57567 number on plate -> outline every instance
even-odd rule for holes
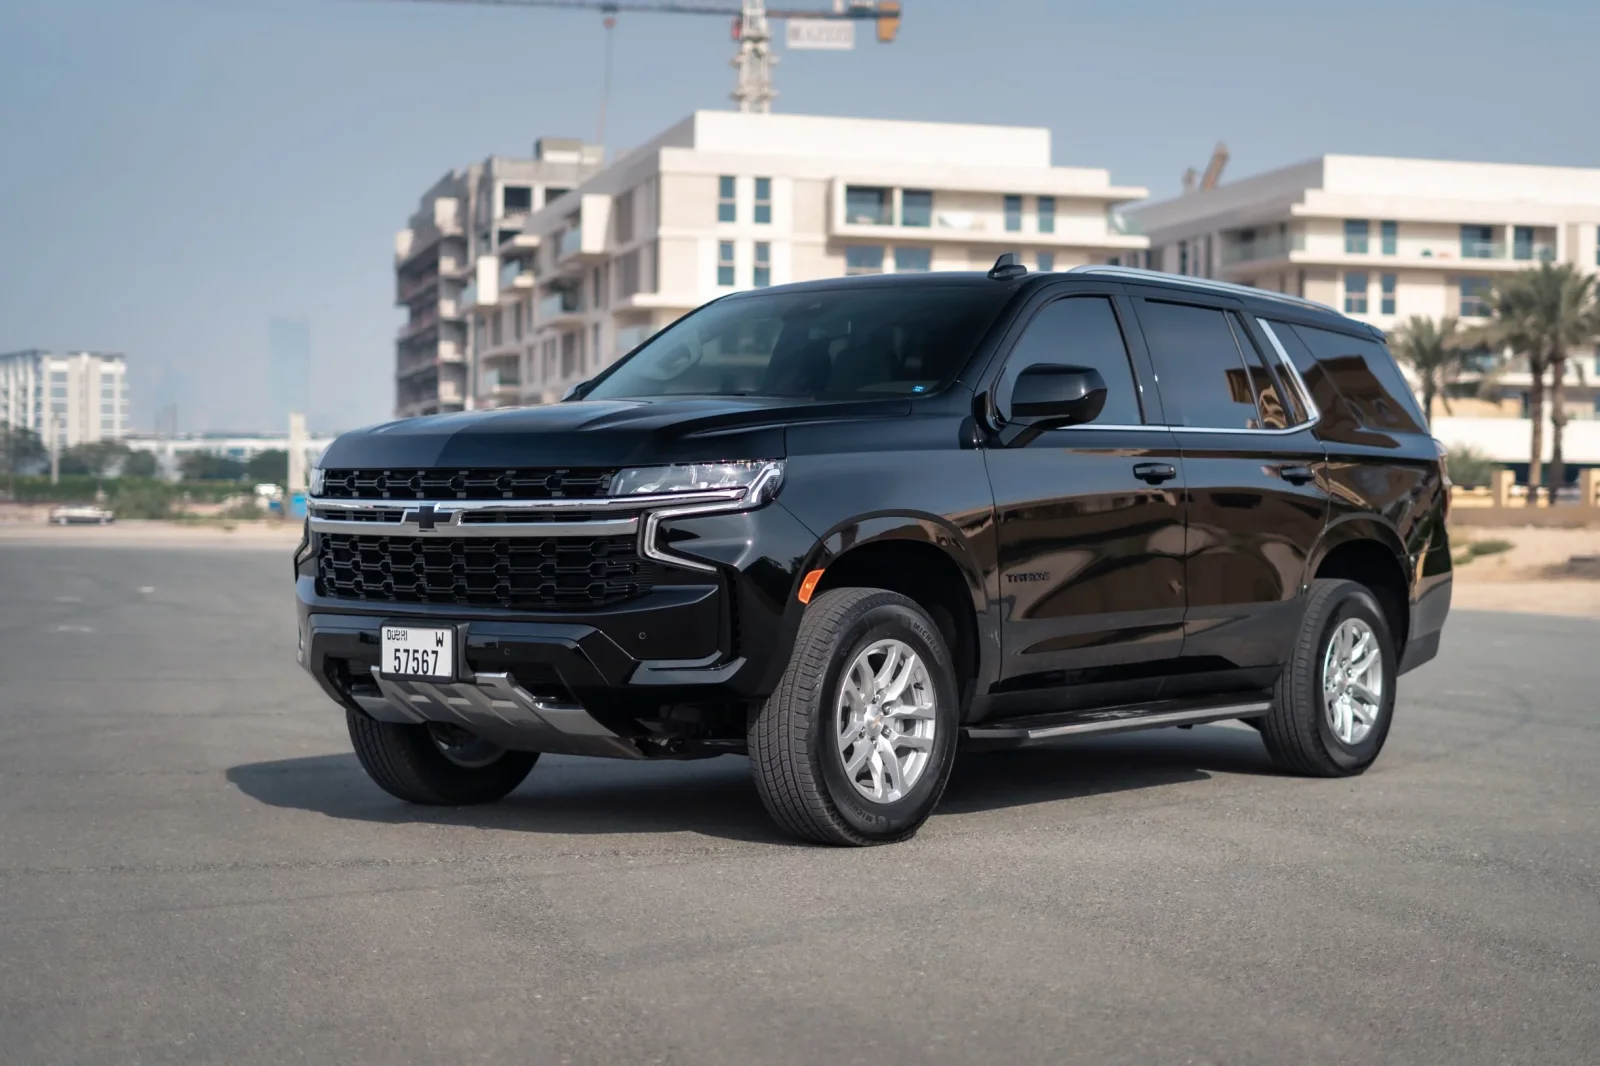
[[[417,678],[433,680],[453,680],[455,675],[454,630],[449,628],[425,628],[387,625],[382,628],[381,641],[382,673],[387,676]]]

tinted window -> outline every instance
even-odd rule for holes
[[[1302,420],[1297,412],[1286,405],[1278,383],[1238,316],[1230,314],[1229,320],[1235,331],[1237,340],[1251,381],[1258,411],[1257,427],[1265,429],[1283,429]]]
[[[1075,365],[1095,369],[1101,374],[1107,386],[1106,404],[1095,423],[1106,425],[1139,425],[1142,421],[1138,396],[1125,342],[1110,300],[1106,297],[1086,296],[1057,300],[1040,311],[1029,324],[1010,355],[1006,367],[1007,389],[1018,373],[1035,364]]]
[[[1295,328],[1334,387],[1346,401],[1361,424],[1367,428],[1421,433],[1424,422],[1419,407],[1392,358],[1384,347],[1374,339],[1352,336],[1298,324]]]
[[[1260,428],[1254,392],[1224,312],[1210,308],[1147,300],[1141,306],[1140,319],[1155,367],[1163,401],[1170,419],[1183,426],[1234,429]]]
[[[1004,285],[917,287],[764,292],[717,301],[673,324],[602,376],[585,398],[600,399],[678,395],[755,395],[797,397],[910,394],[936,391],[956,376],[1011,294]]]

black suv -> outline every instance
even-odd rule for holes
[[[545,752],[656,760],[748,753],[761,799],[782,827],[809,840],[860,845],[908,838],[936,807],[958,750],[1228,719],[1249,720],[1284,770],[1321,777],[1359,774],[1376,759],[1391,725],[1398,675],[1435,656],[1449,604],[1448,482],[1440,451],[1378,331],[1301,298],[1112,266],[1030,275],[1008,255],[986,273],[857,277],[730,294],[682,318],[556,404],[397,421],[340,436],[314,470],[306,538],[295,557],[301,662],[345,711],[357,756],[382,789],[417,804],[474,804],[505,797]]]

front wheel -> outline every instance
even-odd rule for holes
[[[786,672],[749,729],[749,750],[757,789],[771,816],[785,829],[804,840],[841,845],[868,845],[909,839],[928,818],[943,793],[953,762],[958,730],[957,693],[951,656],[935,624],[914,601],[885,589],[855,588],[831,590],[817,597],[806,610]]]
[[[418,805],[459,806],[492,803],[505,797],[525,779],[538,757],[537,753],[504,750],[457,727],[445,725],[412,725],[376,721],[358,711],[347,709],[347,723],[352,743],[361,765],[380,788],[398,798]]]
[[[1288,771],[1319,777],[1353,776],[1366,770],[1376,759],[1386,739],[1394,710],[1398,654],[1383,612],[1369,589],[1352,581],[1319,579],[1312,583],[1300,631],[1288,662],[1279,678],[1271,711],[1261,721],[1263,740],[1276,765]]]

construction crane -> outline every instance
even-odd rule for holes
[[[609,31],[618,12],[669,14],[712,15],[732,18],[738,50],[732,63],[737,75],[732,97],[741,112],[769,113],[775,94],[772,73],[778,59],[772,54],[770,21],[787,19],[875,21],[878,42],[893,43],[899,30],[902,4],[897,0],[837,0],[831,9],[769,9],[764,0],[741,0],[737,3],[716,3],[697,0],[531,0],[412,0],[412,2],[467,4],[508,7],[586,9],[604,13]]]

